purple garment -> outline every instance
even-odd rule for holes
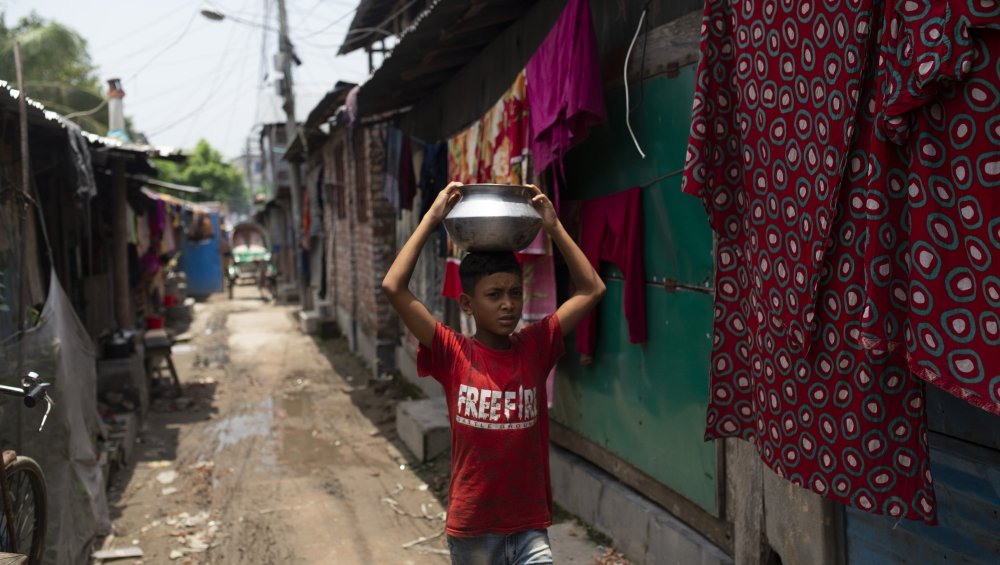
[[[571,147],[585,139],[591,127],[606,120],[606,114],[598,53],[588,0],[569,0],[565,9],[526,67],[527,97],[530,110],[530,146],[536,170],[540,172],[561,159]]]
[[[149,214],[149,225],[151,238],[156,239],[161,237],[165,229],[167,221],[166,212],[166,203],[161,199],[156,199],[155,204],[155,211],[151,214]]]

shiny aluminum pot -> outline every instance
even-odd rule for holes
[[[517,185],[489,184],[468,184],[458,189],[462,197],[445,218],[444,225],[452,239],[458,246],[468,251],[519,251],[527,247],[535,238],[542,224],[541,218],[530,202],[533,193],[529,186]]]

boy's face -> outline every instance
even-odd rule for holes
[[[475,319],[477,332],[485,331],[498,336],[508,336],[514,331],[521,317],[523,306],[523,281],[519,274],[502,272],[485,276],[476,283],[472,295],[462,294],[461,301],[463,310]]]

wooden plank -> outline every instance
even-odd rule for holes
[[[109,560],[127,558],[141,558],[144,554],[142,548],[135,546],[130,547],[126,547],[102,550],[93,553],[92,557],[95,559]]]
[[[0,553],[0,565],[22,565],[27,563],[27,556],[25,555],[8,553]]]

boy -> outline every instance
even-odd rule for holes
[[[564,350],[564,338],[598,302],[606,291],[602,280],[559,221],[550,200],[535,186],[531,202],[542,218],[542,225],[565,257],[576,291],[553,315],[514,333],[522,313],[523,289],[521,269],[512,252],[470,253],[460,264],[463,293],[460,298],[462,310],[474,318],[477,332],[471,339],[441,325],[407,287],[422,246],[458,200],[460,183],[453,182],[443,189],[388,271],[381,286],[403,321],[419,341],[418,373],[433,376],[444,388],[451,423],[452,469],[446,527],[453,565],[534,564],[553,563],[546,529],[551,523],[552,509],[548,454],[548,427],[545,379]]]

